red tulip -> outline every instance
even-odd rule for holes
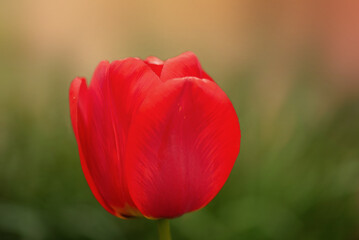
[[[110,63],[106,61],[99,63],[88,88],[84,78],[74,78],[70,88],[70,107],[72,123],[78,145],[82,168],[88,183],[95,197],[107,211],[119,217],[126,218],[136,216],[144,216],[150,218],[172,218],[202,208],[210,202],[223,186],[229,175],[239,152],[240,144],[240,130],[237,115],[229,99],[216,83],[203,70],[196,56],[190,51],[177,57],[162,61],[152,56],[143,61],[137,58],[129,58]]]

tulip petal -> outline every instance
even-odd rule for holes
[[[219,86],[210,80],[191,77],[186,77],[165,82],[152,91],[143,102],[133,120],[128,138],[125,164],[126,176],[131,196],[137,207],[144,216],[151,218],[172,218],[203,207],[210,202],[222,187],[228,177],[239,152],[240,142],[240,130],[237,115],[229,99]]]
[[[79,140],[78,131],[78,102],[80,97],[86,98],[87,86],[85,78],[75,78],[72,82],[70,88],[69,94],[70,110],[71,120],[76,139],[78,143],[78,147],[80,158],[82,169],[84,173],[86,179],[90,188],[98,202],[110,213],[115,214],[114,210],[109,206],[99,192],[94,182],[88,169],[87,165],[81,145]]]
[[[164,62],[158,58],[153,56],[149,56],[151,57],[147,57],[144,61],[148,66],[150,66],[153,71],[160,77],[162,70]]]
[[[129,126],[132,116],[144,98],[152,84],[156,81],[161,82],[156,74],[141,60],[133,58],[129,58],[124,60],[114,62],[110,64],[107,62],[101,62],[95,72],[89,88],[87,92],[87,98],[80,98],[79,103],[79,120],[78,129],[79,137],[89,171],[101,195],[106,201],[113,211],[115,215],[124,218],[141,215],[135,206],[129,194],[123,168],[124,152]]]
[[[172,79],[186,77],[191,77],[204,78],[213,81],[213,79],[203,70],[199,61],[195,54],[191,52],[186,52],[176,57],[172,58],[171,58],[165,61],[161,74],[161,79],[162,81],[166,81]]]
[[[77,77],[71,83],[69,91],[69,95],[70,111],[71,121],[76,138],[76,140],[78,136],[77,129],[77,115],[78,97],[81,89],[83,88],[86,89],[81,91],[85,91],[87,90],[86,79]]]

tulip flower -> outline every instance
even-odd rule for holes
[[[78,147],[82,168],[86,179],[96,199],[108,212],[121,218],[139,217],[143,216],[151,219],[174,218],[204,207],[216,196],[228,178],[239,152],[241,135],[238,119],[232,103],[222,90],[202,68],[196,56],[189,51],[176,57],[163,61],[155,57],[148,57],[145,61],[138,58],[128,58],[110,63],[106,61],[101,62],[96,69],[88,87],[84,78],[75,78],[71,84],[69,95],[71,119]]]

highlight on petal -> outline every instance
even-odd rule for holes
[[[87,93],[87,97],[79,100],[78,127],[78,134],[86,165],[93,180],[94,185],[109,207],[111,213],[120,217],[124,218],[141,215],[134,204],[129,194],[127,185],[124,175],[124,171],[123,164],[125,147],[129,125],[133,114],[141,103],[155,81],[161,82],[156,74],[141,60],[133,58],[129,58],[124,60],[114,62],[110,64],[107,62],[101,62],[97,68]]]
[[[213,80],[208,74],[204,72],[198,59],[194,53],[190,52],[186,52],[176,57],[172,58],[171,58],[165,61],[161,74],[161,81],[165,81],[176,78],[188,77],[192,77],[203,78],[213,81]]]
[[[87,89],[86,80],[85,78],[76,77],[71,83],[69,91],[69,95],[70,111],[71,121],[76,138],[77,138],[77,110],[79,93],[81,89],[82,88],[83,88]]]
[[[148,57],[143,61],[158,75],[160,77],[162,70],[164,62],[160,59],[156,57],[152,56]]]
[[[229,99],[219,86],[210,80],[190,77],[168,81],[160,85],[149,94],[140,107],[131,124],[127,146],[125,165],[127,182],[131,196],[135,204],[144,216],[151,218],[172,218],[203,207],[210,202],[222,187],[229,175],[239,152],[240,142],[240,130],[237,115]]]

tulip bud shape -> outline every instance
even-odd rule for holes
[[[176,57],[163,61],[155,57],[149,57],[145,60],[129,58],[110,63],[106,61],[101,62],[96,69],[88,87],[85,78],[75,78],[71,84],[69,94],[71,120],[77,143],[83,172],[92,192],[98,201],[108,212],[121,218],[138,217],[142,216],[153,219],[177,217],[205,206],[217,195],[227,179],[239,153],[241,133],[237,115],[231,102],[224,92],[202,68],[196,56],[189,51]]]

